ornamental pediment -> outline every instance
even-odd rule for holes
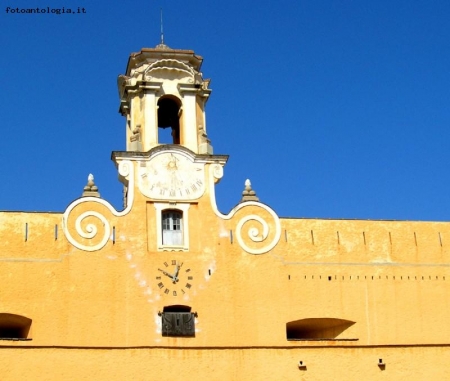
[[[172,59],[162,59],[164,60],[159,60],[151,64],[145,68],[144,73],[145,76],[155,76],[155,73],[167,71],[171,72],[175,72],[182,73],[186,76],[193,77],[195,76],[195,72],[193,68],[182,62],[178,60]]]
[[[128,79],[127,84],[135,85],[136,81],[152,82],[157,81],[178,81],[187,83],[202,82],[201,73],[196,72],[192,67],[181,61],[174,59],[162,59],[149,64],[145,64],[131,72],[131,78]]]

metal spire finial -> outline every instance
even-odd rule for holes
[[[160,11],[160,16],[161,32],[161,45],[164,45],[164,41],[163,24],[163,10],[161,6]]]
[[[156,49],[163,50],[170,50],[170,48],[166,45],[164,44],[164,40],[163,21],[163,10],[161,6],[160,11],[160,45],[159,43],[156,47]]]

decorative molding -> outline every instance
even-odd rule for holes
[[[141,141],[141,125],[136,125],[136,126],[132,131],[132,135],[130,137],[130,142]]]
[[[278,215],[268,206],[256,201],[246,201],[242,202],[232,209],[229,214],[225,215],[220,212],[217,207],[215,195],[215,189],[214,184],[221,180],[223,173],[223,169],[222,165],[216,164],[210,165],[209,187],[211,207],[217,216],[225,220],[231,220],[239,210],[249,206],[252,206],[260,208],[269,214],[273,220],[275,226],[272,241],[266,242],[271,232],[269,224],[264,218],[254,214],[246,215],[239,220],[236,226],[235,231],[237,241],[241,248],[250,254],[258,255],[266,253],[275,247],[281,236],[281,225]],[[253,227],[248,230],[246,238],[244,238],[243,233],[245,230],[245,224],[250,221],[256,221],[261,227]],[[247,238],[256,243],[261,243],[264,245],[256,249],[249,247],[245,241]]]
[[[71,203],[64,212],[62,223],[64,234],[69,242],[78,249],[91,252],[99,250],[105,246],[111,234],[111,227],[109,222],[105,215],[97,211],[91,209],[82,213],[77,215],[74,209],[78,206],[84,203],[90,203],[104,205],[115,217],[121,217],[129,213],[132,207],[134,199],[134,174],[133,163],[127,160],[119,162],[118,169],[119,175],[127,180],[129,185],[128,189],[127,206],[123,211],[119,212],[108,202],[102,199],[93,196],[79,198]],[[91,240],[98,236],[98,234],[102,234],[100,242],[95,245],[89,246],[81,243],[70,234],[68,227],[69,218],[75,218],[75,229],[80,238]],[[99,222],[93,223],[88,223],[83,229],[82,222],[89,217],[93,217]],[[100,228],[103,228],[101,233],[99,233]]]
[[[213,180],[213,184],[215,184],[219,182],[223,176],[224,172],[223,171],[223,166],[219,164],[215,164],[210,166],[210,172],[214,181]],[[210,190],[213,192],[212,197],[214,196],[214,199],[213,209],[217,210],[217,208],[215,200],[215,191],[214,187]]]
[[[194,69],[188,65],[178,60],[172,59],[163,59],[155,62],[146,67],[143,74],[147,80],[151,80],[150,73],[159,70],[163,70],[174,71],[186,74],[190,77],[194,77],[195,73]]]

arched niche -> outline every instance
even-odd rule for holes
[[[325,340],[329,339],[333,340],[338,338],[343,332],[355,323],[355,322],[343,319],[335,318],[307,318],[305,319],[301,319],[289,322],[286,325],[286,335],[288,340]]]
[[[0,313],[0,339],[17,340],[24,340],[29,339],[28,335],[29,336],[32,320],[24,316],[8,313]]]

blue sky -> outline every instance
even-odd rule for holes
[[[124,73],[129,54],[159,44],[159,9],[163,6],[165,41],[172,48],[191,49],[205,58],[202,69],[205,78],[210,78],[213,91],[207,106],[207,128],[216,154],[230,154],[223,179],[217,188],[219,210],[227,213],[240,199],[246,177],[250,178],[258,196],[281,216],[299,217],[422,220],[450,220],[450,107],[450,1],[329,1],[232,1],[222,2],[150,1],[112,2],[7,0],[0,12],[1,33],[0,42],[1,113],[2,117],[0,210],[63,211],[72,200],[80,196],[88,174],[92,172],[103,197],[120,209],[122,193],[110,152],[125,148],[125,120],[118,112],[117,75]],[[13,8],[85,8],[87,14],[6,14],[6,6]]]

